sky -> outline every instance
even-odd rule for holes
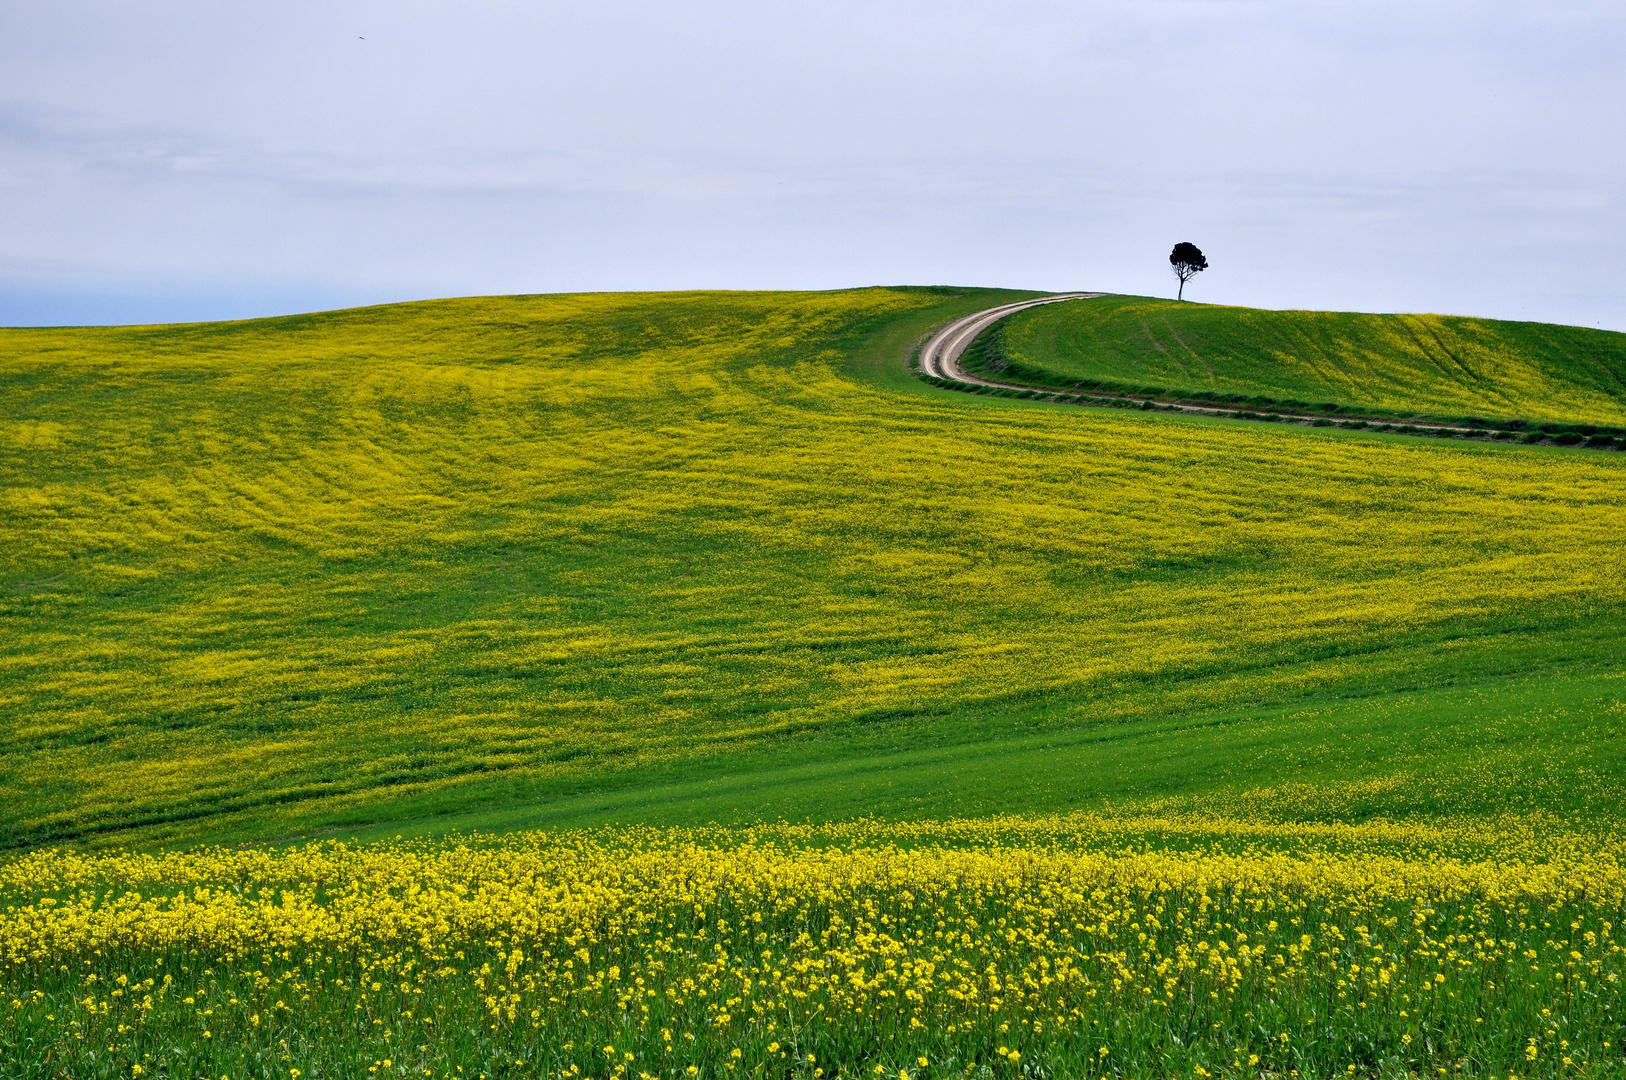
[[[1626,329],[1626,292],[1612,262],[1626,237],[1626,3],[1165,0],[1007,4],[940,0],[440,3],[256,0],[210,3],[56,1],[0,7],[0,325],[145,322],[245,317],[442,296],[613,290],[821,288],[939,283],[1174,296],[1167,254],[1176,241],[1196,242],[1211,264],[1185,291],[1195,301],[1279,308],[1440,312]]]

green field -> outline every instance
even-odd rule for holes
[[[1032,731],[1163,740],[1300,709],[1346,711],[1359,730],[1367,699],[1551,673],[1555,709],[1615,668],[1621,620],[1621,463],[1591,455],[1510,448],[1472,449],[967,400],[915,384],[903,370],[909,343],[946,316],[1000,300],[1005,294],[873,289],[855,293],[547,297],[438,302],[233,324],[97,330],[9,330],[0,339],[8,412],[3,430],[5,584],[3,835],[14,843],[52,837],[261,835],[500,806],[508,824],[598,815],[597,802],[667,818],[649,783],[724,785],[738,797],[702,796],[711,813],[759,813],[740,770],[841,770],[923,752],[942,755],[938,770],[898,769],[899,807],[971,810],[1009,797],[998,782],[964,774],[954,746],[1023,757]],[[1241,767],[1221,755],[1213,764],[1114,786],[1122,795],[1211,788]],[[1053,810],[1092,805],[1097,793],[1068,781],[1024,802]],[[868,801],[817,793],[785,813],[846,813]]]
[[[1261,397],[1298,406],[1335,405],[1377,415],[1472,417],[1619,428],[1626,423],[1626,335],[1585,328],[1445,316],[1258,310],[1133,297],[1104,297],[1092,302],[1044,306],[1024,312],[996,326],[983,368],[1042,385],[1084,385],[1178,396],[1204,395],[1223,400]]]
[[[1,1077],[652,1076],[1029,1076],[1624,1075],[1626,850],[1618,840],[1626,791],[1626,456],[1552,447],[1416,439],[946,393],[910,375],[910,350],[945,320],[1029,293],[904,287],[821,293],[600,294],[435,301],[238,323],[0,331],[0,844]],[[1022,312],[995,334],[1006,369],[1064,382],[1602,426],[1626,424],[1626,335],[1483,320],[1263,312],[1109,296]]]

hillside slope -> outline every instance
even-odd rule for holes
[[[442,301],[226,325],[0,332],[0,552],[0,839],[13,843],[141,830],[148,839],[259,836],[460,811],[474,824],[662,816],[970,812],[1012,804],[1061,809],[1110,798],[1276,790],[1291,809],[1307,776],[1353,783],[1346,810],[1460,809],[1517,787],[1530,806],[1564,810],[1617,800],[1619,688],[1626,462],[1615,456],[1396,442],[969,398],[904,384],[903,354],[932,324],[1008,297],[991,291],[879,289],[837,293],[554,296]],[[1458,763],[1469,787],[1403,782]]]
[[[1110,295],[1086,302],[1054,305],[1023,312],[999,325],[990,357],[994,368],[1044,384],[1080,381],[1126,389],[1154,387],[1158,393],[1253,397],[1317,405],[1326,403],[1385,412],[1626,426],[1626,334],[1575,327],[1444,316],[1262,310]]]

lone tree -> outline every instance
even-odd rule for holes
[[[1197,273],[1208,268],[1208,263],[1200,250],[1194,245],[1188,242],[1179,242],[1173,249],[1169,258],[1171,266],[1180,283],[1177,299],[1183,299],[1183,285]]]

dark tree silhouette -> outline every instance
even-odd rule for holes
[[[1180,283],[1177,299],[1183,299],[1183,285],[1197,273],[1208,268],[1208,263],[1200,250],[1194,245],[1188,242],[1179,242],[1173,249],[1169,258],[1171,266]]]

